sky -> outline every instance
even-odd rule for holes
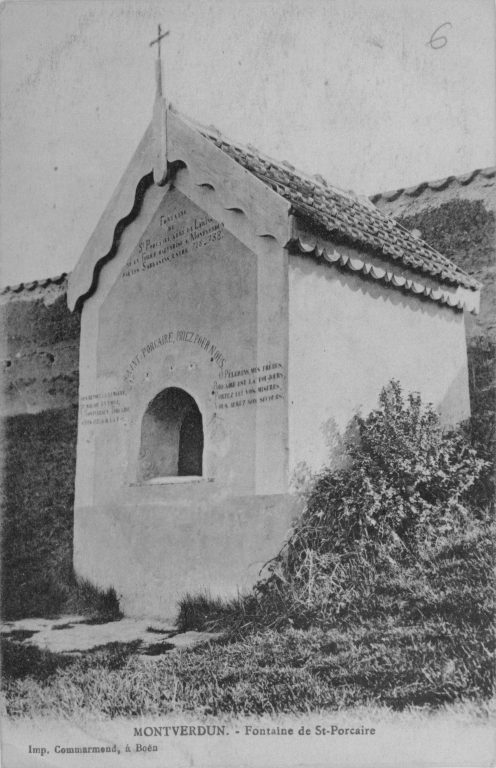
[[[3,287],[72,271],[151,119],[155,89],[153,40],[159,23],[171,32],[162,45],[165,96],[182,112],[206,125],[214,125],[228,136],[311,174],[318,173],[334,184],[367,195],[495,165],[495,64],[494,3],[490,0],[162,0],[157,2],[106,0],[14,1],[0,5],[0,283]]]

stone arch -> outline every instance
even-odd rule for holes
[[[203,476],[203,454],[204,440],[202,415],[194,398],[183,389],[171,387],[163,390],[151,400],[142,419],[138,480],[144,482],[163,477],[188,476]]]

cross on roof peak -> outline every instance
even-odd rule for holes
[[[158,54],[156,62],[156,75],[157,97],[158,98],[162,97],[162,77],[161,54],[161,40],[162,40],[169,35],[169,30],[163,33],[162,32],[160,23],[158,26],[158,34],[157,38],[150,43],[149,48],[156,44],[158,45]]]
[[[161,48],[160,44],[161,40],[168,36],[170,32],[169,30],[164,33],[161,32],[161,26],[162,25],[158,24],[158,37],[148,45],[151,47],[155,44],[158,44],[158,54],[157,58],[160,59],[161,57]]]

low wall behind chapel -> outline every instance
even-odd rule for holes
[[[57,278],[8,289],[0,297],[0,337],[2,370],[1,407],[2,549],[2,616],[9,619],[31,616],[45,616],[63,609],[69,592],[72,576],[73,514],[78,402],[80,317],[67,309],[67,283],[65,274]]]
[[[0,296],[0,311],[2,374],[2,416],[14,416],[18,414],[31,414],[73,406],[78,403],[80,315],[70,312],[67,306],[67,280],[65,274],[57,278],[7,290]]]

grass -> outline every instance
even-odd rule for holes
[[[179,626],[184,629],[225,630],[235,642],[253,632],[265,637],[267,633],[300,631],[298,645],[304,659],[307,642],[323,631],[330,655],[326,661],[315,647],[318,665],[311,656],[304,666],[311,671],[315,686],[307,701],[304,690],[299,692],[303,702],[314,700],[321,707],[322,678],[330,680],[336,707],[374,700],[398,710],[410,705],[431,706],[461,698],[489,699],[493,689],[495,640],[494,625],[494,550],[495,528],[492,506],[485,506],[488,465],[467,443],[463,431],[443,432],[432,409],[424,408],[416,395],[404,401],[398,384],[381,394],[381,407],[364,419],[356,418],[361,440],[349,443],[347,468],[321,471],[309,493],[304,513],[296,523],[291,538],[269,567],[270,576],[259,582],[251,593],[226,602],[203,595],[187,595],[180,603]],[[285,651],[275,643],[277,655],[268,653],[267,670],[278,670]],[[255,678],[249,684],[256,689]]]
[[[10,716],[44,716],[79,718],[87,715],[107,718],[168,715],[175,712],[192,712],[198,717],[233,715],[288,715],[379,706],[395,712],[415,707],[427,712],[462,702],[481,708],[492,697],[494,648],[491,520],[489,516],[469,525],[463,537],[455,537],[449,544],[439,536],[429,556],[398,573],[350,572],[348,593],[341,595],[343,607],[337,614],[329,609],[328,597],[314,581],[312,600],[297,590],[257,591],[226,602],[203,595],[186,597],[181,604],[180,629],[225,629],[225,637],[194,649],[175,650],[151,662],[140,657],[138,644],[115,644],[82,656],[58,655],[9,641],[4,642],[4,691]]]
[[[494,522],[491,507],[471,503],[464,489],[488,468],[461,441],[461,436],[439,437],[433,414],[425,414],[415,399],[413,422],[398,399],[386,423],[372,413],[361,449],[353,448],[354,464],[337,474],[327,470],[320,475],[308,495],[306,509],[286,546],[273,562],[269,574],[251,593],[226,602],[206,594],[186,595],[179,605],[178,630],[224,630],[224,637],[197,648],[173,650],[152,660],[141,658],[139,644],[116,644],[78,656],[49,654],[10,639],[3,644],[3,683],[7,712],[12,717],[46,715],[79,719],[86,715],[110,718],[194,713],[195,717],[300,715],[304,713],[380,707],[397,712],[416,708],[426,712],[462,705],[483,709],[493,694],[494,651]],[[97,607],[101,615],[118,616],[115,594],[103,595],[82,583],[64,592],[64,605]],[[31,534],[31,542],[42,536],[42,529]],[[394,463],[401,452],[401,464]]]
[[[111,587],[105,590],[101,589],[85,579],[79,578],[72,573],[66,585],[67,589],[63,609],[65,613],[87,616],[95,623],[104,623],[118,620],[123,617],[116,591]]]
[[[7,713],[12,716],[34,716],[75,717],[90,715],[109,717],[160,716],[176,711],[193,712],[199,715],[256,715],[291,714],[378,705],[399,711],[412,706],[430,709],[461,700],[479,702],[490,697],[491,691],[484,682],[492,659],[473,655],[474,645],[461,654],[455,638],[439,626],[392,628],[373,625],[350,631],[311,629],[266,630],[236,641],[213,641],[203,648],[173,651],[151,664],[138,656],[136,645],[115,645],[78,657],[52,654],[6,641],[4,652],[4,689],[7,699]]]

